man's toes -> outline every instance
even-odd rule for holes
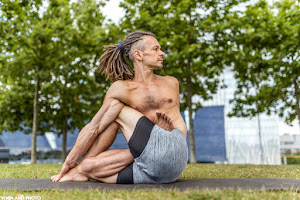
[[[167,115],[166,117],[166,121],[169,123],[170,123],[170,119]]]
[[[162,117],[161,116],[161,113],[160,112],[156,112],[157,119],[158,118]]]

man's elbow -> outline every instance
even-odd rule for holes
[[[108,98],[110,99],[107,99],[105,103],[107,104],[106,106],[109,110],[113,109],[114,110],[121,110],[124,105],[122,102],[117,99],[113,98]]]

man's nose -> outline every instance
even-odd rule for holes
[[[165,54],[161,49],[160,51],[160,56],[164,57],[165,55]]]

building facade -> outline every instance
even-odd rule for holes
[[[224,116],[224,130],[227,162],[230,164],[267,164],[274,165],[281,164],[280,153],[280,143],[278,129],[279,120],[278,116],[273,115],[269,116],[265,114],[261,114],[251,118],[230,117],[226,116],[231,112],[233,106],[228,102],[233,98],[236,87],[236,80],[234,79],[234,75],[232,71],[228,69],[226,69],[221,77],[224,81],[226,88],[220,88],[217,94],[214,95],[213,99],[202,103],[205,107],[222,106],[224,107],[223,118]],[[193,98],[193,102],[201,101],[199,97],[195,96]],[[199,134],[205,134],[204,132]]]

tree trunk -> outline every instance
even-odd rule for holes
[[[265,164],[264,161],[264,156],[265,158],[264,154],[264,151],[262,141],[261,127],[260,116],[261,115],[257,114],[258,128],[259,143],[260,149],[260,164]]]
[[[190,156],[190,163],[196,163],[195,145],[194,136],[193,118],[192,101],[193,92],[192,87],[192,83],[190,73],[191,75],[191,59],[190,54],[188,58],[187,69],[187,104],[189,112],[189,138]],[[191,8],[189,6],[189,22],[192,27],[193,25],[192,16],[191,12]],[[188,36],[187,45],[189,46],[191,42],[190,41],[191,37],[189,33]]]
[[[300,134],[300,91],[299,86],[297,82],[298,77],[297,77],[293,80],[295,89],[296,106],[296,111],[298,119],[299,131]]]
[[[36,140],[37,136],[38,118],[38,104],[39,94],[40,86],[40,82],[38,74],[39,72],[39,66],[37,66],[35,72],[36,70],[35,86],[34,103],[33,108],[34,112],[33,113],[33,120],[32,137],[32,141],[31,158],[31,163],[34,164],[35,164],[37,159],[36,152]]]
[[[64,125],[62,141],[62,153],[61,158],[63,164],[66,158],[67,144],[67,131],[68,127],[67,122],[67,117],[65,117],[64,122],[63,121]]]
[[[192,101],[192,91],[191,78],[188,72],[187,79],[187,102],[189,114],[189,138],[190,156],[190,163],[196,163],[195,145],[194,136],[193,118]],[[189,73],[190,71],[190,66],[188,62],[187,69]]]

